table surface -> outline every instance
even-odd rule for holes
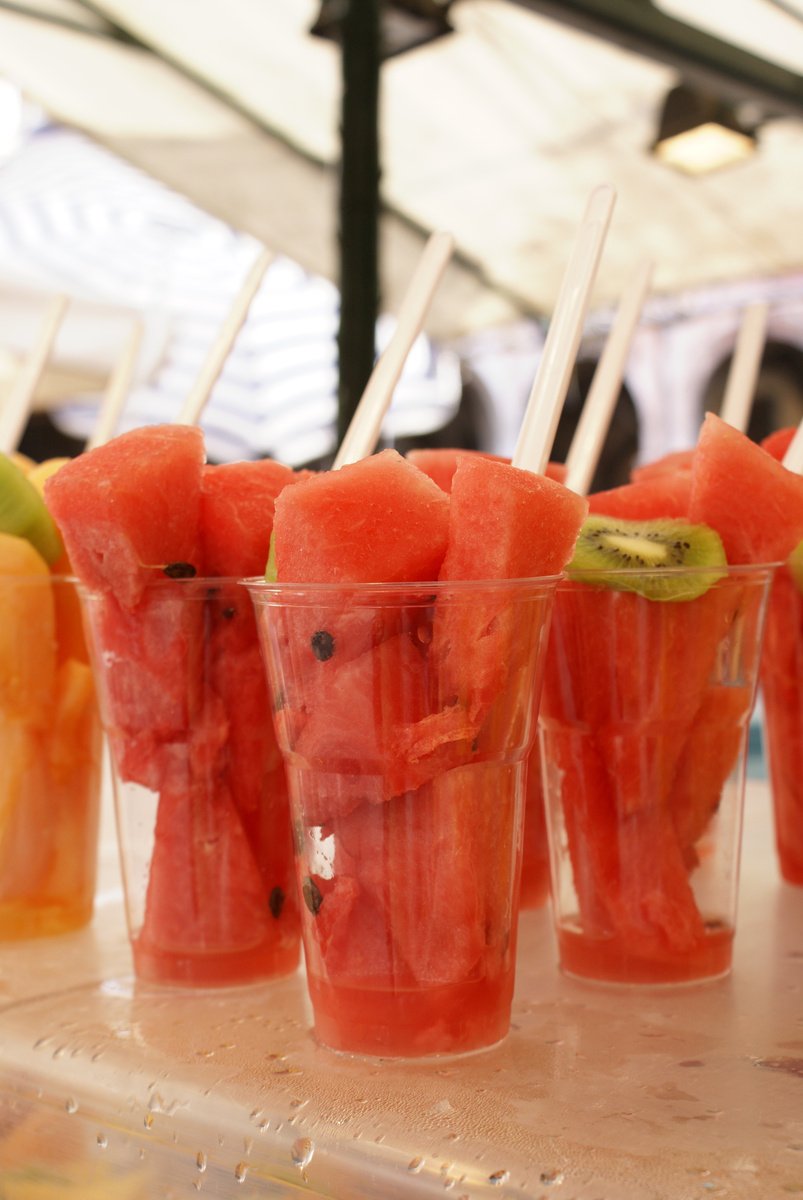
[[[782,1199],[803,1193],[803,891],[780,883],[775,862],[766,784],[748,784],[739,923],[731,978],[702,986],[671,989],[623,989],[587,986],[559,975],[548,911],[523,914],[512,1033],[499,1048],[462,1060],[418,1064],[354,1060],[318,1048],[311,1038],[302,974],[275,984],[219,992],[189,993],[142,987],[132,977],[109,820],[102,841],[101,885],[96,916],[87,931],[45,941],[5,945],[0,952],[0,1195],[16,1200],[46,1200],[50,1197],[263,1197],[443,1197],[459,1200],[703,1200],[708,1197]]]

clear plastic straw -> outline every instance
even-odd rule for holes
[[[620,392],[627,358],[652,277],[652,262],[646,262],[637,269],[624,292],[615,318],[598,364],[576,428],[566,460],[566,486],[580,495],[587,495],[595,472]]]
[[[267,270],[274,257],[272,252],[263,250],[252,265],[234,301],[205,362],[174,423],[190,425],[197,424],[239,332],[246,319],[251,304],[258,291]]]
[[[514,466],[542,474],[547,465],[581,338],[585,316],[616,196],[614,188],[602,184],[591,193],[577,239],[564,276],[553,316],[528,402],[512,461]]]
[[[765,341],[769,308],[768,304],[761,302],[749,306],[745,309],[735,349],[733,354],[720,413],[721,419],[741,432],[746,432],[749,423]]]
[[[36,390],[48,361],[54,343],[69,303],[67,296],[60,294],[52,298],[41,326],[38,337],[5,401],[0,407],[0,451],[10,453],[16,450],[23,436],[31,410]]]
[[[333,470],[371,455],[376,445],[384,417],[390,405],[395,388],[410,350],[421,329],[436,288],[451,257],[454,244],[451,235],[444,232],[435,232],[430,236],[400,307],[397,323],[390,341],[375,365],[333,462]]]

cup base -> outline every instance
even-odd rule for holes
[[[172,950],[156,946],[140,937],[134,940],[132,947],[136,978],[144,982],[178,988],[203,988],[216,989],[245,986],[291,975],[298,969],[301,951],[296,943],[287,948],[261,945],[238,951],[211,952]]]
[[[718,923],[711,923],[704,936],[682,953],[653,947],[649,953],[638,947],[629,945],[624,937],[590,937],[574,929],[558,929],[558,946],[561,972],[573,979],[610,986],[669,987],[684,987],[720,979],[730,974],[732,959],[733,930]]]

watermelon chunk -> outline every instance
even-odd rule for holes
[[[797,431],[796,425],[777,430],[763,439],[759,445],[778,461],[782,462]]]
[[[634,468],[631,472],[631,481],[635,483],[656,478],[665,474],[673,475],[690,471],[694,460],[695,448],[670,452],[651,462]]]
[[[676,517],[686,519],[691,495],[691,471],[668,471],[649,476],[639,477],[638,481],[589,495],[589,512],[625,519],[632,520]]]
[[[437,578],[447,541],[450,500],[433,481],[393,450],[387,450],[341,469],[313,476],[280,493],[276,501],[274,523],[274,550],[278,580],[296,583],[341,583],[418,581]]]
[[[301,476],[288,467],[272,460],[206,465],[202,472],[200,506],[200,549],[204,574],[212,576],[242,577],[263,574],[267,562],[276,496],[288,485],[297,481]]]
[[[464,457],[480,456],[499,463],[510,464],[510,458],[481,451],[445,448],[410,449],[406,455],[407,459],[436,482],[447,493],[451,492],[452,480],[459,461]],[[550,478],[563,484],[566,476],[566,467],[563,463],[549,462],[545,474]]]
[[[177,563],[199,565],[199,517],[204,449],[202,432],[193,426],[147,426],[118,436],[107,443],[64,464],[45,484],[45,500],[60,530],[74,570],[85,585],[113,593],[122,607],[131,608],[138,602],[154,569]]]
[[[691,522],[708,524],[719,532],[730,564],[783,562],[803,538],[803,478],[787,470],[766,451],[710,412],[705,418],[699,439],[692,474],[692,488],[688,515]]]

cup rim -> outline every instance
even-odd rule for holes
[[[272,597],[279,601],[285,597],[313,596],[334,598],[349,594],[379,598],[393,596],[413,597],[464,594],[480,592],[494,593],[503,590],[516,593],[551,592],[563,577],[559,574],[508,579],[400,581],[396,582],[310,582],[268,581],[261,577],[244,577],[240,581],[255,599],[267,600]]]
[[[574,584],[579,583],[603,584],[611,579],[624,579],[635,576],[646,576],[652,579],[670,577],[713,576],[714,580],[736,576],[753,576],[764,577],[783,565],[783,561],[763,563],[727,564],[696,566],[613,568],[579,569],[575,571],[567,569],[560,578],[560,583]]]

